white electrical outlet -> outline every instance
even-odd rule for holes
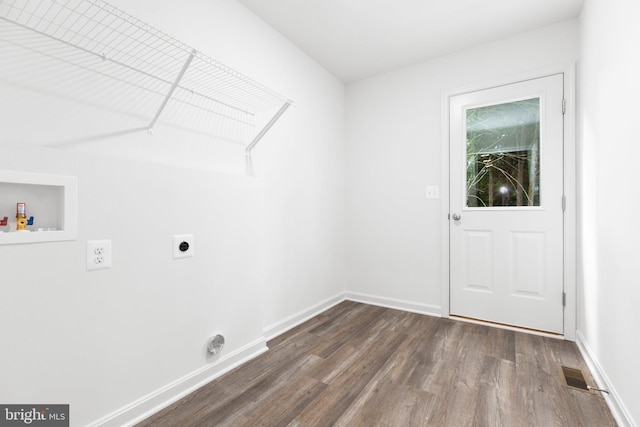
[[[107,269],[111,268],[112,261],[111,252],[111,240],[94,240],[92,241],[87,241],[86,248],[86,270],[92,270]]]
[[[173,235],[173,255],[174,259],[190,257],[194,257],[194,236],[191,234],[186,234],[182,235]]]

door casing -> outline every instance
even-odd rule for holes
[[[442,264],[441,268],[442,286],[442,317],[449,317],[450,310],[449,255],[449,160],[449,101],[452,96],[491,88],[560,73],[564,73],[564,83],[566,107],[564,118],[564,181],[566,204],[564,215],[564,255],[563,270],[566,298],[566,305],[564,311],[564,338],[571,341],[576,340],[576,301],[577,272],[576,263],[577,245],[576,241],[577,231],[577,191],[576,174],[577,170],[576,133],[576,102],[575,85],[576,63],[571,64],[552,67],[502,78],[496,80],[463,87],[443,92],[441,109],[442,117],[441,165],[442,169],[441,180],[441,242]]]

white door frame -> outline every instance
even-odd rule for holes
[[[442,93],[441,154],[441,243],[442,263],[441,268],[442,286],[442,316],[448,318],[450,313],[449,250],[449,177],[449,118],[449,102],[451,97],[465,93],[487,89],[560,73],[564,73],[564,97],[566,101],[566,109],[564,119],[564,189],[566,200],[566,207],[564,213],[564,258],[563,269],[566,304],[564,312],[564,338],[571,341],[576,341],[577,268],[576,263],[577,245],[576,241],[577,231],[577,200],[576,177],[577,173],[576,114],[576,64],[572,64],[547,68],[491,81],[446,91]]]

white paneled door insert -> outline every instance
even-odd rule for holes
[[[558,74],[527,81],[454,96],[450,100],[450,314],[459,316],[538,330],[563,335],[563,74]]]

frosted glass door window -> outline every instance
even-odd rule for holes
[[[505,207],[540,206],[540,97],[506,103],[466,109],[466,207]]]

